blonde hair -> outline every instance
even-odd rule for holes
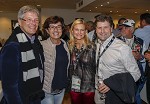
[[[75,20],[72,24],[72,25],[70,29],[70,39],[68,43],[69,45],[69,49],[72,53],[72,50],[75,45],[75,39],[72,32],[74,28],[75,25],[79,24],[83,24],[85,27],[86,30],[86,24],[84,20],[82,19],[79,19]],[[84,38],[83,46],[85,50],[86,46],[90,44],[90,42],[88,38],[88,34],[86,31]]]

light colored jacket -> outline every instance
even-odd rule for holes
[[[44,81],[43,90],[47,93],[51,93],[51,89],[52,81],[54,76],[55,68],[56,52],[56,45],[51,42],[50,38],[46,39],[48,40],[41,41],[41,43],[43,47],[45,60],[44,65],[44,71],[45,69],[44,73],[45,71],[44,77]],[[68,67],[69,69],[70,57],[69,51],[67,45],[65,41],[61,39],[61,41],[64,43],[64,47],[67,52],[69,62],[68,65],[67,69]],[[67,70],[67,74],[68,76],[68,72]]]

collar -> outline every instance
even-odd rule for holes
[[[30,39],[31,43],[34,43],[35,37],[35,35],[32,36],[32,37],[25,33],[28,38]]]
[[[144,28],[149,28],[150,26],[150,25],[147,25],[142,28],[146,27]]]
[[[52,45],[54,48],[56,45],[57,44],[53,44],[50,38],[50,36],[47,40],[51,46]],[[64,44],[65,42],[63,39],[59,39],[62,41],[60,42]]]

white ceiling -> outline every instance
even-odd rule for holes
[[[22,7],[24,5],[36,5],[34,6],[39,5],[40,5],[42,6],[37,8],[52,8],[67,9],[73,9],[77,8],[75,6],[77,5],[75,5],[77,1],[80,1],[78,0],[0,0],[0,6],[1,4],[0,9],[0,11],[7,12],[9,12],[18,11],[20,7]]]
[[[129,16],[138,15],[145,12],[150,12],[150,0],[95,0],[94,2],[83,8],[78,11],[90,12],[105,13],[113,15],[117,15],[124,16],[128,15]],[[102,5],[104,6],[101,6]]]
[[[150,11],[150,4],[150,0],[95,0],[94,2],[86,6],[79,10],[79,12],[90,12],[101,13],[105,13],[113,15],[121,15],[119,16],[129,15],[131,16],[136,14],[138,15],[145,12],[149,12]],[[50,8],[67,9],[76,9],[76,2],[78,2],[81,0],[0,0],[0,11],[7,12],[14,12],[18,11],[18,10],[21,6],[29,4],[30,5],[40,5],[42,6],[37,8]],[[148,10],[149,10],[149,11],[145,11]],[[110,3],[107,3],[108,2]],[[104,6],[101,6],[102,5]],[[110,12],[111,11],[113,12]],[[136,12],[138,13],[135,13]]]

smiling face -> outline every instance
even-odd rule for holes
[[[46,30],[48,34],[49,34],[51,39],[54,40],[60,40],[61,34],[62,36],[62,26],[61,22],[60,22],[53,24],[49,24],[49,28],[47,29]]]
[[[96,27],[96,32],[99,39],[103,42],[112,35],[112,27],[111,27],[109,22],[105,21],[103,22],[97,22]]]
[[[27,12],[23,15],[25,16],[21,19],[18,19],[18,22],[20,26],[21,30],[28,34],[30,36],[31,36],[36,33],[36,32],[38,28],[39,23],[39,19],[38,15],[34,12]]]
[[[76,40],[80,40],[84,39],[84,37],[86,33],[85,25],[83,24],[76,24],[73,29],[72,32],[73,36],[75,39]]]
[[[133,36],[132,32],[133,33],[134,32],[134,28],[133,27],[129,27],[123,26],[122,30],[121,31],[122,36],[123,36],[128,39],[132,38]]]

